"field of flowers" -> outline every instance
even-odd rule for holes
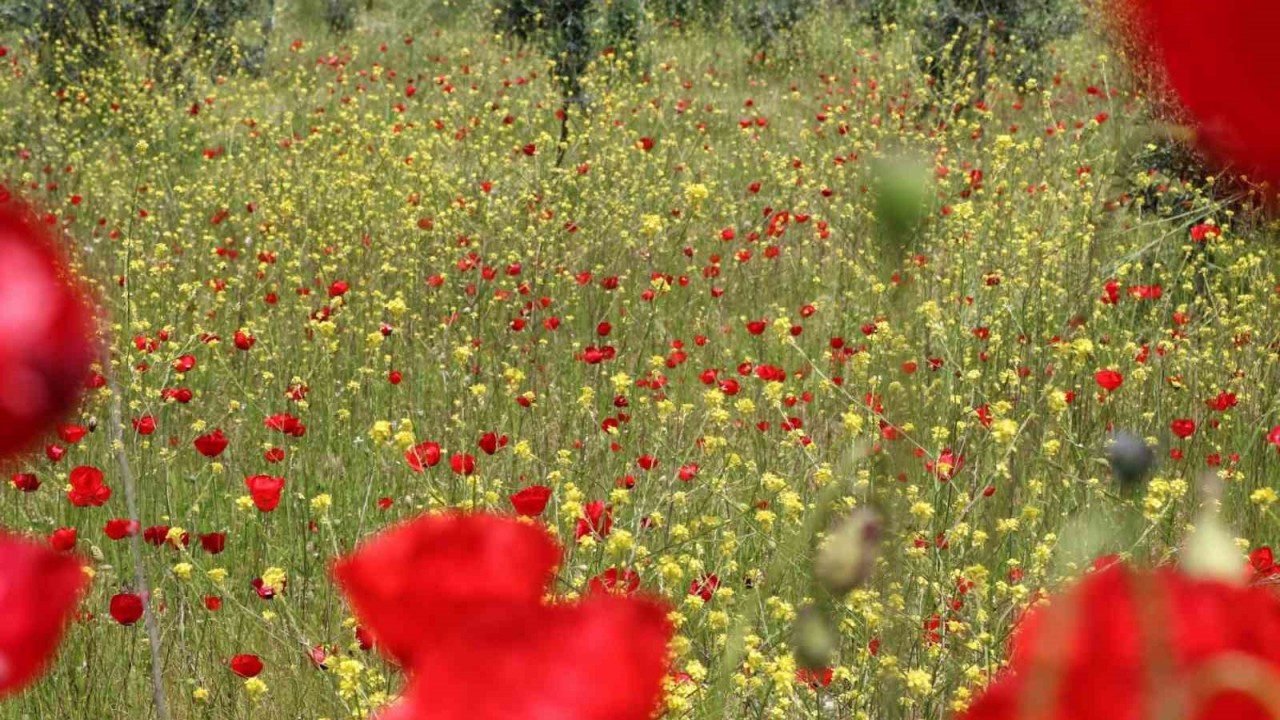
[[[984,82],[930,83],[917,60],[920,38],[905,28],[874,32],[840,16],[809,20],[799,56],[763,61],[731,34],[656,26],[636,48],[596,56],[561,143],[561,95],[545,55],[494,36],[482,12],[407,21],[387,11],[342,39],[286,24],[261,76],[198,76],[190,93],[143,81],[142,59],[52,93],[17,40],[0,50],[0,172],[5,192],[33,201],[101,302],[110,363],[97,366],[80,409],[35,453],[5,469],[0,524],[82,554],[93,582],[46,678],[0,705],[1,718],[153,718],[156,672],[172,718],[365,718],[397,696],[401,674],[379,656],[331,580],[330,562],[385,526],[432,509],[488,510],[543,522],[567,549],[553,592],[565,600],[600,592],[653,593],[670,602],[675,633],[665,703],[669,718],[946,718],[965,708],[1005,661],[1010,633],[1028,605],[1111,554],[1150,564],[1175,562],[1205,500],[1219,496],[1225,529],[1260,582],[1273,575],[1280,412],[1280,288],[1272,227],[1209,176],[1168,171],[1152,159],[1170,142],[1121,60],[1095,27],[1046,49],[1039,78],[1019,87],[998,57]],[[859,578],[833,578],[812,555],[833,517],[856,508],[852,522]],[[154,615],[160,664],[153,669],[143,606]]]

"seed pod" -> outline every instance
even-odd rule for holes
[[[1243,584],[1246,576],[1242,569],[1246,564],[1246,559],[1235,543],[1235,534],[1219,515],[1222,486],[1221,481],[1211,474],[1206,474],[1200,481],[1201,508],[1196,515],[1194,529],[1185,539],[1179,564],[1186,575],[1232,584]]]
[[[1107,458],[1110,464],[1113,474],[1123,490],[1129,490],[1139,487],[1143,484],[1155,461],[1154,453],[1144,440],[1130,433],[1121,431],[1112,435],[1106,449]]]
[[[823,613],[812,605],[806,605],[799,610],[793,628],[793,643],[795,656],[798,666],[803,669],[815,670],[828,666],[836,648],[836,640]]]
[[[872,572],[878,555],[882,529],[881,517],[874,509],[864,507],[856,510],[837,522],[818,549],[814,569],[817,580],[826,590],[836,596],[841,596],[866,582]]]
[[[894,250],[901,250],[909,240],[909,236],[917,227],[925,215],[930,190],[928,167],[919,158],[907,156],[883,159],[876,167],[877,175],[874,188],[876,218],[884,230]]]

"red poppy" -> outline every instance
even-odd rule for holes
[[[278,506],[286,478],[264,475],[254,475],[245,478],[245,484],[256,507],[262,512],[271,512]]]
[[[118,541],[130,536],[135,535],[140,531],[141,527],[139,522],[131,519],[118,519],[112,519],[107,521],[104,528],[104,533],[109,539]]]
[[[211,433],[198,437],[193,441],[193,445],[200,454],[208,458],[213,458],[217,457],[223,453],[228,445],[229,441],[220,428],[215,428]]]
[[[236,675],[242,678],[253,678],[259,675],[262,671],[264,667],[263,663],[258,656],[251,654],[238,654],[231,659],[228,664],[232,672]]]
[[[446,630],[455,617],[494,606],[537,603],[548,590],[560,558],[560,550],[545,528],[499,516],[428,515],[385,531],[364,544],[354,553],[335,562],[333,574],[363,625],[371,631],[380,647],[392,658],[406,665],[429,639]]]
[[[10,198],[9,192],[0,187],[0,457],[11,456],[32,446],[77,404],[96,353],[93,337],[93,312],[82,289],[71,281],[72,276],[52,239],[27,208]]]
[[[466,475],[472,475],[475,470],[475,457],[468,454],[455,454],[450,457],[450,465],[453,472],[457,474]]]
[[[601,537],[605,537],[610,533],[612,526],[612,508],[601,501],[594,501],[586,504],[583,516],[578,519],[575,530],[575,539],[579,539],[589,534],[595,534]]]
[[[303,437],[306,432],[306,426],[297,418],[288,413],[281,413],[270,416],[264,420],[264,426],[270,429],[292,437],[299,438]],[[305,396],[305,392],[297,389],[294,394]]]
[[[68,552],[74,549],[77,539],[77,530],[74,528],[60,528],[53,531],[49,537],[49,544],[55,551],[62,552]]]
[[[477,444],[480,449],[488,455],[493,455],[498,449],[507,445],[510,439],[505,435],[500,436],[494,432],[486,432],[479,440]]]
[[[1184,439],[1190,437],[1196,431],[1196,424],[1194,420],[1186,418],[1172,420],[1170,427],[1171,431],[1178,437]]]
[[[20,690],[42,673],[57,647],[87,582],[79,561],[74,556],[55,552],[39,544],[0,531],[0,621],[0,697]]]
[[[271,600],[275,598],[278,592],[283,592],[287,583],[283,581],[279,586],[271,586],[266,584],[261,577],[251,580],[251,585],[260,599],[267,600]]]
[[[1275,562],[1273,551],[1269,546],[1262,546],[1251,552],[1249,556],[1249,562],[1252,575],[1251,582],[1258,583],[1280,574],[1280,567]]]
[[[1209,239],[1218,237],[1221,233],[1217,226],[1203,223],[1191,226],[1190,234],[1193,241],[1203,243]]]
[[[143,537],[145,542],[157,547],[163,545],[166,541],[171,528],[167,525],[150,526],[143,530]]]
[[[11,476],[11,481],[14,487],[23,492],[34,492],[39,489],[41,482],[35,474],[27,473],[18,473]]]
[[[209,554],[216,555],[224,551],[226,543],[226,533],[209,533],[199,535],[200,544],[202,549]]]
[[[72,489],[67,492],[67,496],[75,507],[102,506],[111,498],[111,489],[103,483],[103,473],[94,467],[86,466],[79,466],[72,470],[69,477],[69,482]]]
[[[405,452],[405,460],[415,472],[423,472],[425,468],[433,467],[440,462],[442,455],[440,445],[434,442],[426,441],[411,448]]]
[[[589,593],[612,593],[631,594],[639,589],[640,579],[638,573],[631,569],[621,570],[615,567],[611,567],[590,580],[588,586]]]
[[[1010,666],[960,720],[1013,720],[1030,715],[1026,708],[1036,707],[1036,716],[1048,720],[1077,720],[1081,718],[1115,718],[1119,720],[1151,717],[1154,704],[1185,690],[1183,709],[1192,711],[1178,716],[1196,720],[1262,720],[1271,716],[1253,697],[1270,696],[1268,689],[1280,676],[1280,600],[1270,590],[1191,578],[1173,569],[1135,571],[1117,563],[1091,574],[1049,605],[1034,608],[1022,622],[1013,642]]]
[[[705,602],[710,602],[719,586],[721,582],[716,574],[708,574],[691,581],[689,589],[689,594],[698,596]]]
[[[188,388],[168,388],[161,391],[161,398],[164,400],[171,400],[178,403],[185,404],[190,402],[194,396],[192,391]]]
[[[812,688],[821,687],[828,687],[832,682],[834,675],[834,670],[830,667],[817,670],[802,669],[796,670],[796,678],[797,682],[807,685]]]
[[[355,633],[357,643],[361,650],[368,651],[374,647],[375,641],[370,631],[362,626],[356,626]]]
[[[57,434],[62,441],[68,444],[78,444],[88,433],[88,429],[83,426],[75,424],[62,424],[57,427]]]
[[[1104,369],[1096,372],[1094,378],[1096,383],[1108,392],[1112,392],[1119,388],[1123,382],[1123,377],[1118,371],[1111,369]]]
[[[528,517],[537,517],[543,513],[551,495],[551,489],[545,486],[535,485],[526,488],[510,496],[510,500],[518,515]]]
[[[113,619],[121,625],[128,626],[135,624],[142,617],[144,610],[144,604],[140,595],[132,593],[121,593],[113,596],[109,603],[109,612]]]
[[[926,461],[926,469],[934,473],[939,480],[945,482],[953,478],[963,466],[964,457],[955,455],[951,448],[944,448],[935,461]]]

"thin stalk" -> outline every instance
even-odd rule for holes
[[[144,623],[147,634],[150,654],[153,696],[157,717],[161,720],[171,720],[163,685],[159,627],[152,610],[150,590],[144,569],[140,535],[133,532],[130,536],[130,550],[134,566],[134,577],[135,585],[146,601],[146,611],[144,615]],[[112,371],[109,358],[104,358],[104,368],[112,395],[110,432],[113,448],[124,485],[128,515],[131,520],[140,524],[140,516],[138,508],[136,485],[124,444],[120,389]]]

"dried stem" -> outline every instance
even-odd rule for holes
[[[163,683],[159,628],[152,610],[151,595],[144,568],[141,544],[138,532],[130,536],[130,547],[134,568],[134,580],[138,591],[145,598],[146,606],[144,621],[150,653],[153,697],[158,720],[170,720]],[[121,393],[110,364],[110,359],[106,356],[103,369],[112,395],[110,429],[111,441],[124,485],[128,515],[131,521],[140,524],[136,484],[125,449],[122,411],[121,406]]]

